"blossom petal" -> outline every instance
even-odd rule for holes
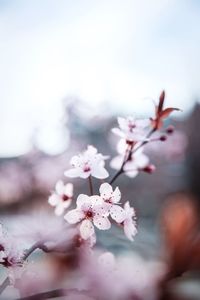
[[[93,219],[94,225],[101,230],[108,230],[111,226],[111,224],[108,218],[104,216],[98,216],[96,215]]]
[[[112,128],[112,130],[111,131],[115,134],[121,137],[121,138],[125,138],[125,135],[123,131],[118,128]]]
[[[73,195],[73,184],[71,183],[67,183],[64,188],[64,194],[68,196],[68,197],[72,197]]]
[[[112,186],[108,183],[105,183],[101,184],[99,191],[102,197],[110,197],[113,191]]]
[[[80,170],[79,170],[75,168],[67,170],[64,172],[65,177],[66,176],[67,177],[76,178],[74,177],[79,177],[80,175]]]
[[[97,178],[99,179],[103,179],[108,177],[109,175],[109,174],[105,168],[100,166],[96,168],[93,168],[91,174],[92,176]]]
[[[120,223],[124,221],[125,217],[125,212],[123,208],[118,205],[112,205],[110,209],[110,214],[113,220],[114,220],[118,223]]]
[[[112,168],[117,170],[121,168],[124,158],[124,157],[125,156],[119,155],[115,157],[111,160],[110,164],[111,168]]]
[[[73,209],[75,210],[72,210],[68,212],[67,213],[64,217],[64,218],[67,222],[71,224],[75,224],[79,222],[84,218],[84,214],[81,210],[77,209]]]
[[[136,213],[135,215],[135,211],[133,207],[130,207],[130,204],[128,200],[124,205],[124,209],[126,214],[126,218],[130,218],[134,217],[135,219]]]
[[[84,153],[87,153],[90,157],[90,155],[94,156],[93,155],[97,154],[97,150],[94,146],[90,145],[88,145],[87,148],[86,152]]]
[[[130,220],[126,220],[124,223],[124,232],[128,239],[132,241],[135,239],[133,237],[136,235],[137,231],[135,224],[132,220],[128,219]]]
[[[64,192],[64,185],[63,181],[59,180],[56,184],[55,189],[58,194],[58,195],[62,195]]]
[[[86,172],[82,170],[79,172],[79,177],[84,179],[88,178],[91,174],[91,170],[89,170]]]
[[[58,204],[61,200],[60,196],[56,194],[52,194],[48,199],[48,203],[53,206],[59,205]]]
[[[77,199],[77,202],[76,203],[78,208],[80,208],[84,205],[89,203],[90,205],[91,202],[90,197],[84,194],[80,194]]]
[[[126,170],[125,173],[128,177],[134,178],[139,174],[138,170]]]
[[[103,205],[104,202],[103,201],[101,197],[97,195],[94,195],[89,197],[91,203],[93,207]]]
[[[113,203],[118,203],[120,201],[121,197],[121,193],[118,187],[116,187],[113,193]]]
[[[80,234],[82,238],[86,240],[91,237],[94,233],[94,227],[91,221],[89,220],[83,220],[80,226]]]
[[[58,207],[55,208],[55,212],[56,216],[60,216],[64,213],[65,209],[65,208],[62,204],[62,203],[56,206]]]

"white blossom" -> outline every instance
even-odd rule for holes
[[[145,139],[145,129],[150,125],[150,121],[147,119],[143,119],[137,120],[133,117],[129,116],[126,118],[118,117],[118,122],[119,128],[114,128],[113,127],[112,132],[124,139],[130,142],[136,142],[141,141]]]
[[[119,206],[119,202],[121,198],[121,193],[118,187],[116,187],[114,191],[111,185],[107,183],[103,183],[100,187],[100,195],[106,205],[111,217],[117,222],[120,223],[123,221],[125,212],[123,208]]]
[[[107,171],[104,166],[105,166],[105,161],[108,157],[103,155],[100,153],[98,153],[96,148],[90,145],[91,146],[88,146],[86,151],[76,156],[73,156],[70,162],[73,168],[66,171],[64,172],[65,176],[70,177],[74,177],[87,178],[91,176],[101,179],[107,178],[109,175]]]
[[[106,230],[110,228],[111,226],[110,222],[108,218],[109,212],[106,210],[102,200],[99,196],[89,196],[82,194],[80,194],[77,199],[77,208],[70,211],[64,217],[67,222],[71,224],[75,224],[80,223],[80,227],[79,228],[81,237],[86,240],[87,239],[93,235],[94,235],[95,231],[94,229],[94,225],[101,230]]]
[[[134,209],[131,207],[130,206],[129,202],[126,202],[124,206],[125,213],[125,217],[122,223],[124,228],[124,232],[128,239],[132,241],[133,241],[133,238],[136,234],[137,233],[136,224],[135,218],[136,218]]]
[[[60,179],[56,184],[55,188],[55,192],[50,196],[48,200],[49,204],[55,207],[55,214],[58,216],[62,215],[67,208],[71,205],[73,194],[73,184],[69,183],[68,182],[65,186],[64,184]]]

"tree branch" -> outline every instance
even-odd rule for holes
[[[55,289],[50,291],[39,293],[32,295],[21,298],[15,299],[18,300],[39,300],[52,299],[54,298],[66,296],[72,293],[75,294],[83,295],[87,296],[89,295],[88,292],[84,291],[80,291],[76,289]]]

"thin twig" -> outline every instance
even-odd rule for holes
[[[91,196],[94,195],[93,188],[92,178],[91,175],[88,177],[89,183],[89,187]]]
[[[10,285],[10,282],[9,277],[6,277],[5,279],[0,286],[0,296],[4,290]]]
[[[75,289],[55,289],[50,291],[39,293],[29,296],[28,296],[21,298],[15,299],[18,300],[42,300],[55,298],[70,295],[68,294],[74,293],[72,294],[84,295],[88,296],[88,292],[84,291],[80,291]]]

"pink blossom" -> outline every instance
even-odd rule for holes
[[[114,128],[113,127],[112,132],[124,139],[130,142],[136,142],[141,141],[145,139],[145,129],[150,125],[150,121],[147,119],[145,119],[137,120],[133,117],[130,116],[126,118],[118,117],[118,120],[119,128]]]
[[[100,195],[103,200],[105,203],[112,219],[119,223],[120,223],[123,221],[125,212],[124,213],[124,209],[118,205],[121,198],[121,193],[118,187],[116,187],[114,191],[111,185],[107,183],[103,183],[100,187]]]
[[[71,247],[74,242],[74,237],[78,234],[78,230],[76,228],[72,228],[70,225],[65,222],[63,222],[62,218],[58,218],[52,213],[47,212],[43,210],[40,210],[36,212],[26,215],[20,215],[12,224],[10,220],[13,234],[16,240],[20,240],[20,244],[23,240],[24,245],[24,249],[30,247],[36,243],[44,244],[49,250],[55,250],[59,252],[62,252]],[[63,232],[67,232],[67,234],[62,234]]]
[[[71,205],[73,194],[73,184],[69,183],[68,182],[65,186],[64,184],[60,179],[56,184],[55,188],[55,192],[49,197],[48,201],[50,205],[55,206],[55,214],[58,216],[62,215],[67,208]]]
[[[0,229],[0,264],[1,264],[5,267],[10,268],[8,267],[13,267],[21,265],[22,263],[23,250],[18,246],[17,241],[14,237],[10,236],[7,234],[5,234],[1,224]]]
[[[90,145],[91,146],[88,146],[86,151],[76,156],[73,156],[70,162],[73,168],[64,172],[65,176],[70,177],[74,177],[87,178],[91,176],[101,179],[107,178],[109,175],[107,171],[104,166],[105,166],[105,159],[109,158],[106,156],[104,156],[100,153],[98,153],[96,148]]]
[[[128,239],[132,241],[133,241],[133,238],[136,234],[137,233],[136,224],[135,218],[136,218],[134,209],[131,207],[130,206],[129,202],[126,202],[124,206],[125,213],[125,217],[122,223],[124,228],[124,232]]]
[[[86,240],[87,239],[92,236],[95,232],[93,224],[98,228],[101,230],[106,230],[110,228],[111,226],[110,222],[108,218],[109,212],[106,210],[102,200],[99,196],[89,196],[82,194],[80,194],[77,199],[77,208],[68,212],[64,217],[67,222],[71,224],[75,224],[80,223],[80,229],[79,227],[81,237]]]

